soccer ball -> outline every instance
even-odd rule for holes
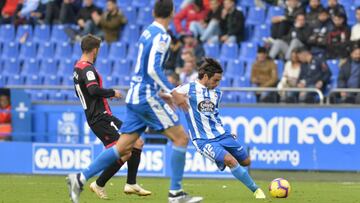
[[[275,179],[270,183],[269,190],[271,196],[275,198],[287,198],[291,190],[291,188],[290,183],[286,180],[282,178],[279,178]]]

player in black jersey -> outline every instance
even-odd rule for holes
[[[105,147],[108,148],[115,145],[120,136],[118,130],[121,126],[122,122],[112,115],[107,99],[117,98],[118,99],[122,97],[122,96],[118,90],[103,88],[102,79],[94,66],[100,46],[101,40],[92,35],[86,35],[81,42],[81,48],[83,53],[80,60],[75,65],[73,74],[75,91],[80,100],[85,112],[88,124],[97,137],[101,140]],[[131,157],[127,160],[128,168],[127,183],[124,188],[124,192],[128,194],[136,194],[142,196],[146,196],[152,193],[140,187],[136,182],[136,177],[140,160],[142,147],[144,143],[141,139],[138,139],[132,151]],[[100,199],[108,199],[106,192],[104,189],[106,183],[121,167],[126,159],[120,159],[104,170],[98,179],[90,184],[91,191],[95,192]]]

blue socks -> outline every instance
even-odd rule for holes
[[[171,182],[170,189],[170,190],[174,190],[173,191],[182,189],[181,183],[182,181],[185,164],[185,161],[186,147],[173,146],[172,149],[173,149],[171,157],[171,166],[172,174],[170,182]]]
[[[237,178],[239,180],[247,187],[253,192],[254,192],[259,188],[255,183],[248,173],[246,169],[238,164],[235,167],[231,168],[230,168],[232,173],[236,179]]]
[[[102,152],[101,153],[90,165],[90,166],[82,171],[82,173],[85,179],[87,180],[89,179],[98,173],[102,171],[108,167],[110,165],[120,158],[120,154],[118,152],[115,145],[112,147],[107,149]]]

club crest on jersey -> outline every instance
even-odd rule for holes
[[[95,75],[93,71],[88,71],[86,74],[87,79],[90,81],[95,80],[95,78],[96,80]]]
[[[200,102],[198,105],[198,110],[206,115],[209,115],[214,113],[215,111],[215,104],[208,99],[204,99],[206,100]]]

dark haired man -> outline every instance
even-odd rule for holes
[[[171,155],[171,184],[168,199],[169,203],[176,203],[178,202],[191,203],[199,202],[204,198],[200,197],[192,197],[183,191],[181,183],[182,181],[185,163],[186,148],[188,144],[188,137],[180,123],[178,114],[172,110],[170,106],[175,105],[186,111],[188,107],[186,100],[186,95],[177,92],[167,79],[163,71],[163,65],[167,55],[171,39],[166,31],[173,17],[173,10],[174,6],[172,0],[157,0],[154,7],[153,13],[155,20],[152,24],[145,29],[139,40],[139,48],[138,57],[131,83],[131,87],[126,98],[126,117],[121,130],[122,134],[115,146],[103,151],[89,167],[80,173],[68,175],[68,180],[71,198],[74,202],[78,202],[83,184],[97,173],[108,167],[110,163],[114,162],[119,159],[126,161],[130,156],[134,144],[147,127],[157,131],[163,132],[173,143],[173,151]]]
[[[188,102],[190,109],[185,115],[190,131],[190,135],[194,145],[198,151],[205,157],[216,163],[216,164],[220,170],[224,170],[226,166],[229,167],[234,177],[240,181],[253,192],[256,199],[264,199],[265,195],[261,188],[257,186],[243,166],[247,166],[250,165],[250,159],[245,149],[230,132],[225,129],[219,117],[219,105],[221,98],[221,91],[217,88],[222,78],[223,69],[216,60],[210,58],[206,58],[198,70],[198,80],[187,84],[177,88],[177,91],[188,95]]]

